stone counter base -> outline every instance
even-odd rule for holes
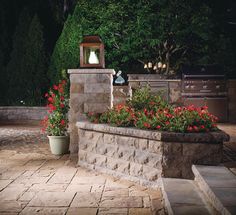
[[[163,132],[147,131],[130,128],[121,128],[104,125],[93,124],[86,122],[77,122],[79,141],[79,157],[78,164],[82,166],[115,176],[133,181],[149,187],[155,187],[159,185],[159,179],[162,177],[171,177],[193,179],[193,174],[191,168],[192,164],[218,165],[221,161],[222,157],[222,144],[228,137],[225,133],[221,132],[208,133],[205,144],[196,142],[199,138],[204,140],[204,133],[200,138],[199,134],[192,137],[188,135],[187,139],[183,137],[182,143],[177,136],[181,134],[171,133],[167,134]],[[168,139],[172,139],[175,134],[179,142],[169,142]],[[122,135],[122,131],[125,131],[125,135]],[[189,142],[184,141],[185,139]]]

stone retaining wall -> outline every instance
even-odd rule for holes
[[[8,106],[4,107],[0,107],[0,121],[4,122],[9,121],[23,121],[42,120],[47,113],[47,108],[45,107],[33,107],[15,106]]]
[[[203,134],[186,134],[162,132],[156,132],[131,128],[126,128],[112,127],[108,125],[98,124],[94,124],[87,122],[77,122],[79,138],[79,159],[78,164],[85,167],[137,182],[143,185],[154,187],[158,186],[160,177],[194,178],[191,168],[192,164],[199,164],[216,165],[220,163],[222,158],[222,142],[228,140],[229,136],[223,132],[215,132]]]

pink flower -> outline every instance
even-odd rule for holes
[[[58,86],[57,85],[53,85],[53,88],[54,90],[58,90]]]
[[[65,125],[65,120],[62,119],[60,123],[61,125]]]

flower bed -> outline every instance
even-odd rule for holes
[[[192,164],[197,164],[218,165],[222,159],[222,143],[230,138],[228,135],[221,131],[198,133],[186,133],[164,132],[136,129],[138,128],[132,128],[116,127],[104,124],[96,124],[88,122],[77,122],[79,138],[79,159],[78,164],[85,167],[137,182],[144,185],[153,187],[158,186],[159,179],[162,177],[192,178],[193,174],[191,168]]]
[[[199,108],[193,106],[193,105],[186,107],[179,107],[171,106],[160,97],[162,96],[155,96],[151,95],[148,88],[144,88],[137,91],[134,95],[131,101],[126,104],[118,105],[104,113],[100,114],[90,113],[87,114],[90,121],[97,123],[107,123],[115,126],[124,127],[135,127],[143,129],[148,129],[162,131],[179,132],[183,133],[196,132],[202,132],[217,131],[216,121],[217,123],[217,117],[213,116],[208,110],[207,106]]]

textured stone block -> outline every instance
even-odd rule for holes
[[[150,167],[143,165],[143,177],[148,180],[151,181],[156,181],[158,178],[160,174],[160,171],[158,169]]]
[[[106,167],[107,163],[107,157],[102,155],[96,154],[96,165],[103,167]]]
[[[97,83],[92,83],[94,84],[89,83],[85,83],[84,88],[84,93],[111,93],[111,86],[109,84]]]
[[[162,155],[160,154],[149,153],[148,156],[148,162],[145,164],[148,166],[156,168],[161,168],[162,160]]]
[[[85,113],[89,112],[102,113],[106,111],[110,108],[111,108],[111,104],[102,103],[102,101],[98,102],[100,103],[84,103],[84,111]]]
[[[117,155],[118,147],[117,145],[110,145],[106,144],[106,150],[107,148],[106,152],[107,150],[106,154],[108,157],[117,158],[118,158],[118,153]]]
[[[113,78],[111,74],[88,74],[85,79],[86,83],[94,84],[98,83],[102,83],[105,84],[105,83],[109,85],[110,83],[110,86],[112,82],[111,82]]]
[[[85,83],[86,79],[86,75],[80,74],[70,74],[70,83]]]
[[[86,161],[87,153],[87,151],[80,149],[79,148],[78,154],[79,160],[82,161]]]
[[[166,155],[168,156],[163,156],[162,163],[162,176],[165,177],[181,177],[182,173],[183,163],[183,157],[181,156],[171,156]]]
[[[143,174],[143,165],[131,162],[130,163],[130,175],[135,176],[142,176]]]
[[[185,143],[187,144],[183,144],[183,155],[186,156],[197,156],[204,157],[212,154],[219,153],[221,150],[222,152],[222,144],[210,144],[192,143]]]
[[[117,170],[118,166],[118,164],[117,159],[109,158],[107,160],[107,168],[111,169],[112,170]]]
[[[96,154],[92,153],[87,153],[86,161],[90,164],[95,164],[96,162],[97,157]]]
[[[116,144],[116,136],[111,134],[104,134],[104,143],[109,144]]]
[[[130,173],[130,163],[122,160],[118,160],[117,165],[118,163],[118,166],[117,171],[122,173],[125,174],[129,175]]]
[[[84,83],[71,83],[70,88],[70,93],[84,93]]]
[[[124,136],[117,136],[116,139],[117,143],[119,146],[123,146],[134,147],[135,145],[135,138]]]
[[[101,144],[97,144],[96,150],[96,154],[97,153],[101,155],[103,155],[107,154],[108,150],[107,147],[108,146],[102,143],[104,142],[99,143]]]
[[[186,145],[184,144],[172,142],[164,142],[163,145],[163,154],[166,155],[178,156],[182,156],[182,145]]]
[[[135,141],[135,147],[138,149],[142,150],[146,150],[148,147],[148,140],[146,139],[136,138]]]
[[[149,140],[148,143],[148,151],[155,153],[163,153],[163,143],[159,141]]]
[[[131,148],[131,149],[128,147],[119,147],[118,150],[118,158],[123,159],[127,161],[134,161],[135,150]]]
[[[135,162],[139,163],[140,164],[147,164],[149,159],[149,153],[139,150],[135,150]]]

